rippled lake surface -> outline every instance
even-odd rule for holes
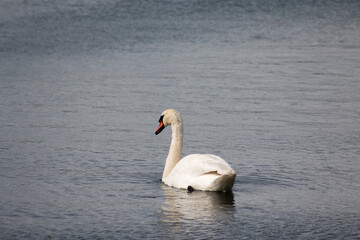
[[[360,1],[181,1],[49,0],[3,0],[0,4],[0,239],[360,239]],[[214,153],[226,159],[238,173],[232,193],[188,192],[164,186],[160,180],[171,137],[171,130],[166,128],[160,136],[154,135],[161,112],[168,108],[176,108],[181,112],[184,124],[184,155],[195,153]]]

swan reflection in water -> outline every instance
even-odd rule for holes
[[[158,226],[160,231],[168,237],[175,238],[179,235],[183,237],[187,235],[194,237],[194,234],[204,234],[206,231],[207,235],[211,231],[219,231],[219,229],[224,230],[224,226],[234,221],[235,209],[234,196],[232,192],[214,192],[194,191],[191,193],[164,185],[162,185],[165,195],[165,199],[159,215],[159,222]]]

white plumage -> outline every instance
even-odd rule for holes
[[[158,134],[167,126],[171,125],[172,129],[172,139],[163,174],[162,181],[167,185],[178,188],[187,189],[189,186],[196,190],[211,191],[231,191],[235,180],[236,174],[229,164],[225,160],[218,156],[209,154],[192,154],[187,156],[180,160],[181,156],[183,140],[183,132],[182,121],[179,113],[173,109],[168,109],[163,112],[159,120],[160,124],[156,132],[154,133]]]

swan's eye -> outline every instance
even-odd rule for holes
[[[159,120],[159,123],[163,122],[164,115],[162,115]]]

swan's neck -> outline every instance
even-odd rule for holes
[[[174,167],[179,161],[181,158],[182,153],[183,135],[183,127],[181,122],[179,122],[171,125],[172,131],[172,138],[170,147],[169,152],[167,157],[163,174],[162,178],[163,182],[164,180],[170,173]]]

